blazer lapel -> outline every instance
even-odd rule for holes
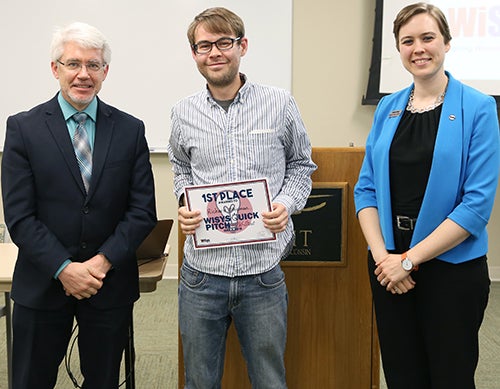
[[[417,223],[414,236],[418,237],[425,236],[431,232],[439,222],[451,212],[448,203],[450,191],[455,190],[455,198],[460,198],[460,183],[463,172],[462,164],[465,157],[463,143],[464,139],[463,130],[463,86],[448,73],[449,81],[442,109],[434,151],[431,169],[426,190],[419,214],[428,223],[422,224]],[[435,210],[441,210],[442,214]]]
[[[379,166],[380,170],[383,174],[375,174],[376,187],[381,189],[377,194],[377,200],[381,209],[380,214],[381,218],[380,222],[384,229],[388,228],[392,231],[392,216],[390,188],[390,165],[389,158],[392,141],[405,110],[410,92],[413,87],[413,85],[389,97],[383,103],[380,114],[382,119],[378,125],[377,130],[380,131],[380,135],[376,143],[373,147],[372,154],[373,164]],[[392,234],[386,238],[386,242],[390,247],[394,245]]]
[[[73,145],[69,135],[68,129],[65,121],[57,101],[57,97],[48,102],[48,108],[46,112],[46,124],[60,150],[73,178],[78,186],[79,186],[81,191],[85,194],[85,190],[79,167],[76,159]]]
[[[92,196],[99,180],[101,176],[111,143],[112,136],[114,129],[114,122],[111,117],[111,109],[104,103],[100,100],[98,100],[98,107],[95,138],[94,142],[93,157],[92,175],[89,188],[88,199]]]

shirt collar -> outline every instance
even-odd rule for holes
[[[67,120],[72,117],[75,113],[80,112],[73,107],[70,103],[66,101],[59,91],[58,98],[58,102],[60,106],[65,120]],[[95,96],[88,106],[81,112],[85,112],[95,123],[96,121],[97,112],[97,108],[98,102]]]
[[[233,103],[244,102],[244,100],[250,88],[251,83],[247,80],[247,76],[245,74],[241,73],[240,74],[240,79],[242,80],[243,84],[239,90],[238,91],[233,101]],[[205,91],[207,100],[207,101],[213,105],[216,105],[217,103],[213,97],[209,89],[207,83]]]

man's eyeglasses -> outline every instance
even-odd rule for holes
[[[82,62],[75,61],[71,61],[64,63],[59,60],[57,60],[58,63],[64,66],[70,71],[74,72],[78,72],[81,71],[81,70],[84,65],[87,71],[87,72],[96,73],[102,70],[106,65],[105,63],[103,64],[99,62],[89,62],[85,64],[80,63]]]
[[[222,51],[226,51],[232,48],[235,42],[240,41],[241,37],[234,38],[224,37],[213,42],[207,41],[201,41],[197,43],[192,45],[192,48],[196,54],[205,54],[210,53],[214,44],[218,50]]]

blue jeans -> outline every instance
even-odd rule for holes
[[[183,347],[186,389],[220,389],[223,372],[227,332],[233,320],[247,366],[252,389],[286,389],[284,358],[286,340],[288,296],[283,273],[279,265],[262,274],[231,278],[203,273],[192,268],[184,262],[180,270],[179,297],[179,327],[181,334]]]

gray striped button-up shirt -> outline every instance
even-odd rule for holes
[[[245,82],[227,111],[217,104],[207,89],[180,101],[172,109],[172,128],[168,150],[174,173],[174,192],[178,199],[182,195],[185,186],[215,184],[267,177],[272,202],[283,203],[290,215],[304,206],[311,189],[311,174],[317,168],[311,159],[311,147],[305,127],[294,99],[287,90],[250,83],[241,75]],[[190,266],[203,272],[230,277],[263,273],[273,267],[291,250],[294,239],[293,223],[290,219],[285,231],[277,234],[277,240],[265,243],[194,250],[192,237],[188,235],[184,248],[184,258]]]

